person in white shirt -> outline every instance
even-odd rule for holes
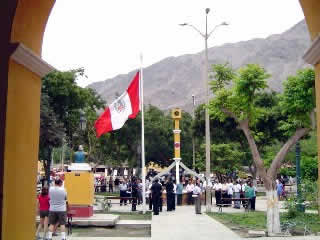
[[[126,182],[126,180],[122,181],[121,181],[119,186],[120,192],[120,197],[121,197],[120,201],[120,205],[121,207],[124,202],[124,205],[127,205],[127,200],[125,199],[121,199],[127,197],[127,194],[128,186]]]
[[[193,190],[193,195],[192,195],[195,201],[195,213],[197,214],[201,214],[201,191],[200,184],[197,182]]]
[[[220,202],[223,204],[228,204],[228,201],[226,200],[224,200],[228,198],[228,194],[227,190],[228,190],[227,184],[223,179],[222,181],[222,190],[221,188],[222,192],[222,199],[225,199]]]
[[[239,198],[238,199],[240,198],[241,186],[237,180],[233,187],[234,189],[235,198]],[[240,209],[240,201],[235,201],[234,204],[234,208]]]
[[[49,225],[48,239],[51,240],[54,230],[55,225],[58,223],[60,224],[61,234],[61,238],[62,240],[66,240],[65,226],[66,222],[67,214],[67,194],[65,190],[62,186],[63,185],[62,180],[58,179],[56,180],[55,181],[55,186],[50,188],[49,193],[50,202],[49,215],[49,221],[50,227]]]
[[[193,195],[194,186],[191,181],[192,180],[189,180],[188,185],[187,184],[186,188],[188,199],[188,205],[192,205],[193,204],[192,193]]]
[[[228,199],[230,199],[232,199],[233,195],[233,184],[231,180],[228,180],[227,187],[227,191]],[[228,204],[232,204],[232,201],[230,200],[228,202]]]

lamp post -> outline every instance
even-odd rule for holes
[[[193,170],[195,170],[195,141],[194,130],[192,134],[192,138],[193,154]],[[192,115],[193,119],[194,122],[195,118],[195,95],[192,95],[193,107]]]
[[[86,120],[84,111],[82,110],[80,110],[80,122],[79,126],[81,131],[85,131],[86,129],[87,120]]]
[[[225,21],[220,24],[215,26],[212,31],[208,33],[207,21],[207,17],[210,11],[210,8],[206,8],[205,11],[206,15],[206,19],[205,34],[204,34],[197,28],[191,24],[187,23],[180,24],[180,26],[188,26],[194,29],[195,30],[204,38],[205,42],[205,46],[204,71],[204,81],[206,92],[206,106],[207,104],[205,111],[205,128],[206,150],[206,182],[207,180],[206,189],[206,210],[207,212],[211,212],[211,198],[209,182],[210,180],[210,145],[211,147],[210,138],[210,130],[209,111],[208,107],[209,103],[209,96],[208,75],[208,49],[207,40],[216,29],[216,28],[220,26],[224,26],[228,25]]]

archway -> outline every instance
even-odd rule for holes
[[[3,0],[0,5],[0,18],[2,24],[0,38],[0,48],[3,55],[0,61],[0,211],[1,215],[0,222],[0,240],[14,239],[18,240],[33,239],[35,231],[34,221],[36,212],[35,188],[36,170],[38,154],[40,102],[41,77],[53,69],[41,59],[42,40],[47,20],[55,0]],[[320,32],[320,2],[316,0],[300,0],[313,42],[311,47],[305,56],[306,61],[314,65],[316,70],[316,77],[317,113],[320,113],[320,39],[316,37]],[[320,114],[317,121],[318,129],[318,142],[320,142]],[[320,143],[317,149],[320,154]],[[320,160],[319,162],[319,175],[320,173]]]

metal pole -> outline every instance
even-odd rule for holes
[[[195,170],[195,141],[194,130],[192,133],[192,137],[193,153],[193,170]],[[193,103],[193,114],[192,112],[193,122],[195,119],[195,95],[192,95]]]
[[[297,193],[297,197],[299,201],[301,198],[301,190],[300,186],[301,182],[301,176],[300,159],[300,155],[301,157],[300,150],[300,145],[299,140],[296,144],[296,177]]]
[[[142,159],[142,177],[143,195],[143,214],[147,213],[146,212],[146,189],[145,182],[146,184],[145,161],[145,150],[144,131],[144,105],[143,96],[144,98],[143,91],[143,69],[142,65],[143,59],[142,53],[140,57],[141,62],[140,77],[140,90],[141,106],[140,104],[141,110],[141,145],[142,149],[141,153]]]
[[[62,172],[64,172],[64,152],[65,140],[63,137],[62,142],[62,147],[61,160],[61,164]]]
[[[205,120],[205,128],[206,148],[206,182],[207,180],[206,189],[206,210],[207,212],[211,212],[211,196],[209,184],[210,180],[210,145],[211,147],[210,138],[210,129],[209,112],[209,108],[208,110],[209,104],[209,96],[208,75],[208,49],[207,42],[208,38],[207,23],[207,16],[210,10],[208,7],[206,10],[206,22],[205,43],[205,68],[204,75],[206,94],[206,99]]]

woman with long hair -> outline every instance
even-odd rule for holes
[[[48,224],[49,208],[50,206],[49,201],[50,199],[48,193],[48,189],[45,187],[43,187],[40,194],[37,199],[38,199],[38,203],[40,214],[40,222],[37,229],[36,233],[37,239],[41,239],[39,234],[42,227],[44,232],[43,239],[45,239],[48,228]]]

